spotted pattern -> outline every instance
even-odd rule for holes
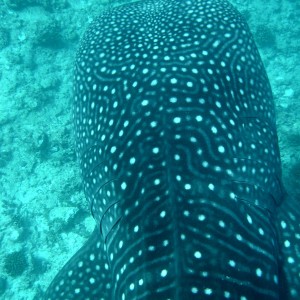
[[[230,4],[222,0],[147,0],[118,7],[103,13],[87,31],[77,57],[75,77],[75,107],[74,114],[77,151],[81,167],[85,193],[97,225],[99,245],[83,259],[79,258],[78,268],[92,269],[98,266],[98,279],[94,274],[87,280],[91,283],[84,287],[87,272],[75,276],[71,273],[59,274],[48,291],[48,299],[241,299],[279,299],[279,295],[284,294],[287,286],[281,268],[283,259],[292,266],[300,258],[282,252],[276,224],[276,211],[284,196],[281,180],[281,170],[271,89],[264,68],[249,30],[242,17]],[[296,265],[297,277],[294,281],[295,291],[287,292],[299,296],[299,269]],[[290,249],[297,236],[283,241],[285,249]],[[292,218],[290,215],[280,221],[282,230]],[[90,259],[101,255],[102,264],[96,264]]]

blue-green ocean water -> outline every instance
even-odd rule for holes
[[[62,265],[80,248],[93,229],[94,224],[87,207],[83,193],[74,148],[72,113],[72,82],[74,58],[80,37],[93,19],[105,7],[118,4],[114,2],[92,0],[84,1],[27,1],[8,0],[0,2],[0,204],[0,299],[38,299]],[[254,35],[272,85],[277,112],[277,122],[285,185],[288,191],[300,199],[300,70],[299,62],[300,50],[300,2],[295,0],[245,1],[232,0],[232,2],[245,17]]]

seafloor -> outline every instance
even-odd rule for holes
[[[89,213],[83,193],[75,154],[71,113],[72,109],[72,77],[74,58],[80,37],[93,18],[106,6],[117,4],[110,1],[90,0],[1,0],[0,5],[0,201],[0,299],[20,300],[41,299],[41,291],[45,289],[60,268],[82,245],[93,229],[94,223]],[[296,0],[232,0],[248,21],[256,40],[272,84],[276,105],[278,130],[283,166],[283,174],[287,190],[300,198],[300,17],[300,2]]]

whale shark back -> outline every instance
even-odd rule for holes
[[[124,5],[104,12],[93,23],[83,39],[77,56],[75,72],[75,102],[74,115],[77,152],[81,167],[85,193],[97,225],[91,239],[54,280],[47,293],[48,299],[279,299],[280,295],[289,294],[286,272],[282,265],[284,254],[278,232],[282,220],[277,219],[277,211],[285,196],[281,180],[281,167],[275,121],[274,103],[268,78],[249,29],[243,18],[226,0],[149,0]]]

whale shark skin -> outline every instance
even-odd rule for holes
[[[144,299],[296,299],[300,296],[299,202],[294,198],[287,196],[281,181],[281,166],[275,120],[275,110],[269,81],[251,33],[244,19],[226,0],[146,0],[123,5],[103,12],[88,29],[81,43],[76,60],[74,86],[74,117],[77,153],[81,169],[85,195],[97,225],[90,239],[56,276],[46,292],[45,299],[103,299],[107,300]]]

